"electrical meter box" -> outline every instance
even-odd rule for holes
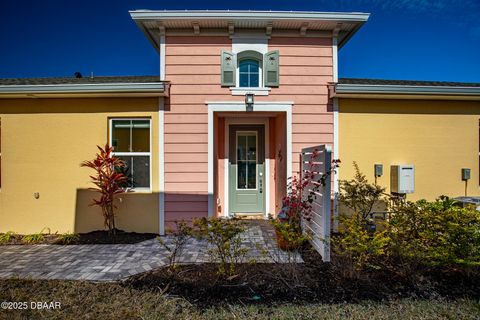
[[[466,168],[462,168],[461,172],[462,174],[462,180],[465,181],[469,180],[470,178],[470,169]]]
[[[406,194],[410,194],[414,192],[414,175],[415,171],[413,165],[392,165],[390,169],[391,183],[391,193]]]

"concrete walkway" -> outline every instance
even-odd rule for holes
[[[89,245],[12,245],[0,246],[0,278],[10,278],[14,277],[38,279],[60,279],[106,281],[116,281],[140,273],[164,266],[168,264],[168,251],[157,242],[156,238],[135,244]],[[273,229],[266,222],[260,221],[255,223],[250,223],[245,233],[242,234],[242,245],[249,249],[245,263],[252,260],[265,263],[301,261],[299,255],[285,253],[277,248]],[[210,262],[209,255],[205,252],[209,249],[206,243],[195,239],[190,239],[183,252],[179,262],[187,264],[194,263]],[[167,245],[171,243],[172,238],[168,236],[163,238]]]

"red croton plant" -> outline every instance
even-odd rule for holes
[[[99,152],[92,161],[84,161],[80,166],[90,168],[94,170],[95,174],[90,176],[91,181],[95,186],[95,188],[88,188],[101,194],[99,199],[93,199],[92,205],[96,205],[101,207],[104,218],[104,225],[108,230],[110,235],[115,235],[115,210],[116,206],[114,204],[115,195],[120,194],[125,192],[125,189],[121,187],[126,183],[127,177],[121,172],[125,165],[124,161],[118,158],[113,155],[113,148],[107,143],[104,148],[97,146]]]

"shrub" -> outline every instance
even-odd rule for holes
[[[223,219],[213,218],[209,219],[203,218],[194,221],[195,233],[198,238],[206,240],[213,248],[207,250],[213,262],[218,262],[218,273],[221,275],[232,276],[236,274],[236,265],[244,261],[245,257],[248,252],[248,249],[242,246],[242,240],[241,235],[245,230],[245,224],[239,220],[233,219]]]
[[[67,245],[73,244],[77,242],[79,238],[79,235],[74,233],[66,233],[64,234],[60,234],[56,240],[54,244]]]
[[[157,237],[157,239],[162,246],[168,251],[169,255],[168,259],[169,261],[169,267],[170,271],[177,270],[178,260],[181,256],[186,245],[189,239],[192,237],[193,233],[192,227],[190,227],[187,223],[183,222],[179,222],[175,221],[175,230],[169,230],[166,232],[170,235],[171,241],[167,242],[162,237]]]
[[[15,233],[12,231],[8,231],[8,232],[0,234],[0,244],[7,244],[13,240],[15,239]]]
[[[372,233],[366,228],[364,223],[353,215],[349,217],[341,217],[340,221],[342,225],[342,233],[332,237],[332,243],[334,252],[347,258],[353,264],[355,269],[362,269],[366,267],[376,269],[385,266],[384,260],[388,254],[388,247],[391,243],[389,233],[385,230]]]
[[[113,147],[106,144],[104,149],[97,145],[99,152],[92,161],[86,161],[81,164],[82,167],[87,167],[92,169],[95,171],[95,175],[90,176],[91,181],[95,186],[95,188],[89,188],[101,194],[100,199],[94,199],[92,205],[96,205],[101,207],[104,218],[104,225],[108,230],[110,235],[115,235],[115,210],[114,200],[116,195],[125,192],[125,189],[121,187],[126,184],[126,177],[120,170],[125,167],[124,161],[112,155]]]
[[[341,181],[341,192],[340,200],[353,211],[352,217],[341,217],[342,232],[332,239],[333,249],[336,253],[351,260],[357,269],[385,267],[405,274],[422,266],[440,266],[447,267],[480,266],[480,212],[476,211],[474,207],[461,208],[448,198],[443,196],[432,202],[422,200],[415,202],[392,201],[390,208],[389,217],[378,231],[372,231],[367,228],[368,218],[376,202],[386,201],[387,197],[383,193],[383,188],[368,183],[364,175],[359,171],[358,166],[354,163],[356,172],[354,179],[349,181]]]
[[[414,263],[419,263],[428,265],[459,266],[480,266],[480,213],[472,207],[463,208],[456,206],[455,202],[446,197],[441,197],[432,203],[423,200],[395,205],[392,209],[394,213],[389,222],[388,231],[392,240],[390,248],[392,254],[403,257]]]
[[[39,243],[44,241],[44,235],[40,232],[38,233],[36,233],[28,235],[24,235],[22,238],[22,242],[26,244],[34,244]]]
[[[340,192],[339,199],[345,206],[352,210],[353,215],[359,222],[363,223],[367,222],[370,214],[375,205],[384,200],[385,193],[385,189],[378,185],[369,183],[365,175],[360,172],[358,165],[355,161],[353,164],[355,171],[355,177],[351,180],[339,180],[339,186]]]

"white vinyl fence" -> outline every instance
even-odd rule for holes
[[[314,199],[312,205],[313,210],[311,220],[303,220],[303,226],[305,231],[310,233],[312,237],[311,242],[312,246],[319,252],[324,262],[330,262],[330,230],[331,208],[331,176],[325,177],[325,186],[318,182],[323,175],[330,172],[331,168],[331,147],[322,145],[302,149],[300,157],[302,179],[306,173],[313,172],[314,176],[311,183],[307,185],[303,192],[302,197],[306,198],[309,192],[314,192]]]

